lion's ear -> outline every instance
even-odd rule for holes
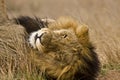
[[[85,46],[89,45],[89,32],[88,34],[89,30],[87,25],[81,25],[77,27],[76,30],[76,34],[78,38],[80,43]]]

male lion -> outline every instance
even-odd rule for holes
[[[28,69],[28,67],[26,63],[28,60],[24,59],[29,57],[27,53],[29,53],[28,45],[26,43],[25,38],[27,35],[23,32],[26,32],[30,33],[29,42],[31,46],[35,49],[36,54],[36,58],[34,58],[34,62],[38,68],[39,68],[40,72],[44,74],[48,80],[95,80],[96,77],[99,70],[99,61],[97,55],[94,51],[94,49],[89,40],[88,29],[89,28],[85,25],[81,25],[76,21],[71,18],[65,17],[60,18],[56,21],[52,21],[52,23],[46,23],[42,20],[27,18],[25,21],[25,18],[20,18],[16,20],[18,22],[13,23],[12,21],[8,19],[6,12],[6,10],[4,4],[4,0],[0,0],[0,50],[0,72],[5,73],[5,72],[11,75],[11,68],[15,73],[17,69],[18,70],[22,71],[20,70],[25,66],[26,68],[24,69]],[[26,28],[26,31],[24,31],[22,27],[14,24],[18,23],[22,25],[22,26]],[[34,31],[36,32],[31,32]],[[21,65],[24,64],[26,65]]]
[[[45,74],[46,78],[49,80],[95,80],[99,70],[99,61],[97,55],[94,51],[94,49],[90,41],[89,40],[88,27],[85,25],[80,25],[79,22],[78,22],[71,18],[67,17],[62,17],[57,20],[52,22],[52,23],[47,25],[47,27],[44,26],[42,27],[38,30],[30,33],[29,42],[32,47],[36,50],[36,59],[33,59],[40,70],[41,73]],[[24,17],[25,18],[20,18],[17,20],[21,23],[20,24],[24,26],[26,29],[26,26],[28,27],[29,24],[41,24],[41,22],[39,21],[35,21],[35,19],[32,20],[31,18],[29,19],[23,20],[26,18]],[[34,26],[29,26],[34,28],[38,25],[32,25]],[[26,25],[23,25],[23,23],[23,21]],[[27,23],[27,20],[31,20],[29,21]]]

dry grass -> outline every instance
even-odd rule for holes
[[[40,80],[42,79],[41,75],[43,74],[36,74],[38,73],[36,69],[38,69],[34,66],[36,66],[33,62],[33,58],[35,57],[34,55],[34,51],[32,51],[30,47],[29,47],[25,37],[24,39],[23,35],[24,36],[28,36],[27,35],[24,30],[25,29],[20,26],[21,25],[16,25],[9,22],[10,23],[3,25],[5,26],[0,26],[0,80]],[[11,34],[8,34],[9,33]]]
[[[77,19],[82,23],[88,24],[90,28],[90,34],[91,40],[94,44],[96,47],[96,52],[98,53],[102,66],[101,74],[106,76],[108,71],[111,70],[117,71],[117,73],[116,75],[120,74],[120,34],[120,11],[120,0],[7,0],[8,7],[7,8],[9,12],[9,16],[11,17],[15,17],[21,15],[28,15],[33,16],[35,15],[39,17],[45,17],[56,18],[60,16],[71,16]],[[20,76],[20,80],[25,80],[29,79],[34,80],[38,80],[40,79],[38,75],[37,75],[33,75],[31,78],[31,74],[27,74],[27,78],[26,75],[24,75]],[[8,80],[16,80],[15,76],[14,78],[14,72],[13,74],[11,70],[9,74],[8,72],[7,79],[10,75],[12,77]],[[108,77],[106,78],[100,78],[100,80],[105,80],[103,79],[110,80],[115,80],[113,79]],[[6,80],[6,76],[2,76],[0,79],[4,79]],[[37,76],[38,79],[34,79],[35,77],[36,76]],[[1,75],[4,75],[4,71],[3,74]],[[116,80],[120,78],[115,79]],[[19,79],[19,74],[18,77]],[[24,74],[26,74],[25,72]]]

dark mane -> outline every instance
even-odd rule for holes
[[[26,29],[27,33],[30,33],[38,30],[42,28],[47,27],[48,23],[47,21],[43,21],[39,18],[35,17],[33,18],[26,16],[20,16],[22,17],[14,18],[16,24],[22,25],[22,26]]]

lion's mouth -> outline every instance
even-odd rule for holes
[[[44,47],[48,45],[49,42],[50,44],[52,37],[51,31],[50,31],[46,28],[44,28],[40,30],[32,33],[30,36],[29,41],[30,45],[35,49],[41,48],[41,46]]]

